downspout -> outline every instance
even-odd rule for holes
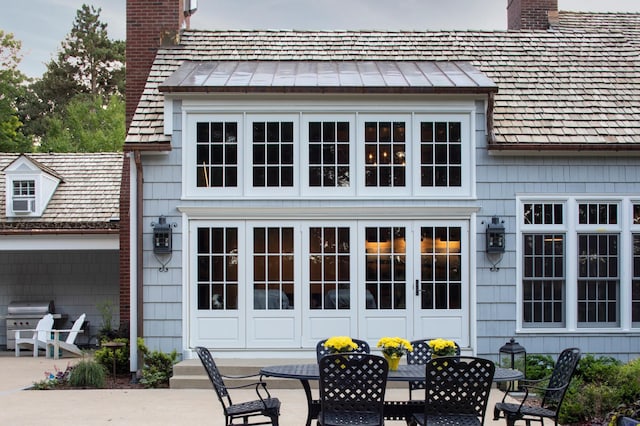
[[[130,275],[130,308],[131,312],[130,329],[130,371],[133,382],[137,382],[137,375],[139,363],[138,356],[137,337],[142,334],[142,248],[142,240],[140,235],[142,231],[141,225],[142,221],[142,205],[141,201],[142,195],[142,168],[139,151],[136,150],[129,153],[131,182],[135,181],[135,185],[130,185],[130,211],[129,216],[130,220],[129,231],[130,241],[129,245],[130,249],[130,263],[129,267]]]
[[[143,257],[143,230],[142,226],[143,222],[143,171],[140,151],[136,150],[135,155],[136,168],[137,172],[136,177],[136,188],[137,195],[136,199],[137,227],[137,257],[139,261],[137,263],[137,295],[136,299],[138,316],[137,317],[137,325],[138,337],[144,337],[143,326],[143,265],[142,261]]]

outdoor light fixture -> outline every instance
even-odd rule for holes
[[[505,251],[505,228],[502,221],[497,217],[495,216],[491,218],[491,222],[487,224],[486,231],[486,253],[488,260],[492,263],[491,271],[497,271],[500,269],[496,266],[500,262]]]
[[[491,221],[487,226],[486,231],[486,253],[505,253],[505,229],[503,225],[500,221],[498,217],[494,216]]]
[[[169,270],[165,267],[171,259],[172,249],[172,227],[178,226],[174,223],[169,225],[166,221],[166,217],[161,215],[158,219],[158,223],[152,222],[151,226],[153,229],[153,252],[156,258],[162,265],[159,271],[164,272]],[[165,257],[164,255],[169,255],[167,260]],[[162,255],[164,259],[160,259]]]
[[[499,351],[499,363],[501,367],[515,369],[521,371],[526,378],[526,351],[524,347],[517,342],[512,337],[511,340],[502,346]],[[519,389],[518,383],[515,382],[512,389]]]

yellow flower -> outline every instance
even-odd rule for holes
[[[350,352],[356,350],[358,346],[350,337],[346,336],[333,336],[326,340],[324,344],[325,348],[326,348],[333,352]]]
[[[383,337],[377,342],[377,347],[382,348],[382,352],[386,355],[392,357],[401,357],[407,352],[412,352],[413,348],[410,342],[405,339],[398,337]]]
[[[432,351],[435,355],[444,356],[451,356],[455,355],[456,349],[455,341],[439,338],[428,341],[428,344]]]

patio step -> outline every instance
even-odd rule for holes
[[[173,375],[170,380],[170,388],[175,389],[212,389],[211,383],[202,364],[199,359],[188,359],[180,362],[173,367]],[[216,363],[222,375],[235,376],[240,376],[253,374],[257,374],[262,366],[278,364],[307,363],[312,361],[305,359],[288,360],[276,359],[216,359]],[[300,382],[296,380],[271,378],[262,378],[267,382],[270,389],[296,389],[301,388]],[[243,379],[229,379],[225,378],[225,384],[230,387],[242,385],[255,382],[259,380],[259,376],[255,377]]]
[[[170,380],[170,389],[212,389],[212,385],[202,364],[199,359],[190,359],[179,362],[173,367],[173,375]],[[261,368],[268,365],[291,364],[299,364],[315,362],[315,359],[216,359],[216,363],[222,375],[237,376],[257,374]],[[301,383],[297,380],[273,378],[268,377],[262,379],[268,383],[268,389],[302,389]],[[251,378],[243,379],[225,379],[225,384],[230,387],[242,385],[259,381],[259,376]],[[407,387],[406,383],[394,382],[388,384],[389,387]],[[317,382],[311,381],[311,388],[317,388]]]

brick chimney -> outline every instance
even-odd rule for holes
[[[180,30],[189,26],[189,16],[185,16],[184,0],[127,0],[126,7],[127,22],[126,59],[126,126],[128,130],[132,118],[141,96],[153,62],[159,47],[178,43]]]
[[[508,30],[547,30],[550,25],[550,17],[557,17],[558,9],[558,0],[508,0],[507,10],[508,20]]]

